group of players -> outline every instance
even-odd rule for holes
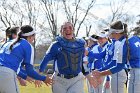
[[[36,86],[41,86],[42,81],[47,85],[52,85],[52,93],[84,93],[84,85],[83,74],[87,78],[87,82],[89,91],[89,93],[124,93],[124,88],[126,83],[128,93],[140,93],[140,87],[139,89],[140,84],[139,79],[140,81],[140,38],[136,36],[128,37],[127,32],[128,34],[127,25],[120,21],[116,21],[110,25],[110,27],[106,30],[101,31],[99,34],[90,36],[87,43],[83,39],[75,38],[74,35],[74,27],[71,22],[66,22],[62,25],[60,30],[61,36],[57,36],[55,41],[51,44],[46,53],[40,64],[40,67],[38,72],[34,70],[33,66],[34,58],[34,49],[32,45],[36,34],[33,28],[29,25],[25,25],[20,27],[14,28],[8,28],[9,33],[7,35],[9,40],[8,40],[1,46],[0,53],[0,93],[19,93],[16,79],[18,75],[19,82],[26,80],[30,82],[34,82]],[[54,71],[54,75],[47,75],[41,74],[45,70],[47,63],[52,60],[54,61],[53,67]],[[15,38],[14,35],[18,35]],[[128,71],[129,68],[129,73]]]

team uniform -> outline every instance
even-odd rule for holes
[[[117,42],[116,40],[112,40],[112,44],[110,44],[110,47],[109,45],[106,53],[107,54],[105,58],[106,58],[105,63],[106,64],[105,67],[104,67],[99,71],[102,71],[110,69],[115,66],[119,64],[115,61],[117,60],[115,52],[116,53],[118,49],[118,46],[119,48],[121,41],[125,38],[124,37],[120,38]],[[125,82],[126,84],[127,76],[125,70],[126,69],[127,69],[126,65],[122,68],[124,69],[119,72],[111,75],[111,89],[113,93],[124,93],[125,87],[124,89]]]
[[[140,81],[140,38],[135,36],[136,37],[131,37],[129,40],[129,45],[131,50],[130,51],[130,57],[129,62],[127,62],[129,65],[131,69],[129,75],[130,73],[129,82],[128,93],[139,93],[140,91],[140,87],[139,89],[140,85],[140,82],[137,81]]]
[[[98,69],[102,67],[102,62],[101,64],[102,60],[101,58],[101,60],[93,58],[89,58],[88,60],[89,64],[88,62],[88,67],[90,70],[90,72],[95,69]],[[94,44],[90,47],[90,50],[94,53],[98,53],[102,51],[102,48],[96,43]],[[87,80],[88,93],[96,93],[93,91],[98,91],[102,90],[102,86],[100,90],[99,87],[95,90],[94,88],[90,86],[89,82]]]
[[[86,42],[81,39],[76,39],[72,41],[68,41],[67,39],[58,36],[56,39],[56,41],[51,45],[47,51],[45,56],[40,66],[39,72],[43,72],[46,67],[46,64],[51,60],[55,60],[54,67],[55,73],[53,79],[55,82],[52,87],[52,89],[53,93],[82,93],[84,92],[83,87],[83,74],[81,73],[82,69],[83,58],[85,49],[84,47],[85,43]],[[86,74],[89,72],[85,73]]]
[[[103,48],[99,50],[99,53],[96,53],[92,51],[89,52],[88,56],[89,58],[93,58],[100,59],[100,62],[99,62],[95,64],[99,66],[97,68],[95,65],[95,69],[100,70],[106,65],[104,64],[108,64],[104,61],[107,59],[106,54],[107,51],[106,51],[110,43],[106,42],[103,46]],[[104,77],[101,79],[105,82],[103,82],[96,88],[95,89],[95,93],[111,93],[111,89],[109,88],[110,89],[106,89],[104,88],[106,81],[110,81],[110,77],[108,76]]]
[[[98,71],[104,71],[110,69],[115,66],[119,64],[116,63],[117,58],[116,60],[116,54],[115,54],[118,48],[118,45],[119,47],[121,41],[124,37],[123,36],[120,40],[116,41],[117,40],[112,40],[112,43],[108,45],[107,49],[105,50],[107,51],[102,52],[101,56],[102,54],[102,56],[105,55],[105,57],[104,64],[105,64],[103,68]],[[114,93],[124,93],[124,88],[125,90],[124,85],[126,83],[127,77],[125,70],[126,68],[127,70],[126,64],[123,68],[123,70],[119,72],[112,75],[111,76],[111,91]]]
[[[110,71],[113,73],[119,72],[121,69],[125,67],[125,64],[128,64],[131,69],[129,73],[130,75],[128,85],[128,93],[139,93],[140,91],[140,81],[139,83],[140,77],[140,39],[136,36],[134,36],[128,39],[129,43],[129,45],[127,45],[125,37],[122,41],[116,55],[117,55],[117,63],[118,63],[116,67],[111,69]],[[127,54],[128,52],[127,50],[129,46],[130,50],[130,58],[128,58]]]
[[[27,75],[37,80],[41,80],[43,81],[47,78],[44,76],[42,76],[37,73],[33,70],[34,54],[34,49],[30,43],[26,40],[25,39],[21,39],[20,41],[13,46],[12,50],[10,50],[10,48],[11,44],[15,41],[13,40],[12,40],[4,44],[4,45],[0,50],[0,93],[19,93],[19,92],[16,79],[16,74],[20,72],[21,63],[22,64],[26,65],[25,66],[26,74],[27,72],[26,76],[27,78]]]
[[[21,70],[17,72],[17,75],[23,79],[26,80],[27,76],[27,74],[25,70],[24,68],[23,70],[24,64],[21,64],[20,69]],[[7,43],[6,42],[11,42],[15,40],[14,38],[13,40],[9,38],[10,39],[5,42],[2,43],[4,44],[1,44],[0,49],[4,47],[3,46]]]

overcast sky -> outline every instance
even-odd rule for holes
[[[94,6],[90,11],[90,12],[98,17],[106,20],[110,15],[111,17],[111,12],[112,14],[110,7],[110,1],[114,1],[112,0],[96,0],[96,2]],[[135,22],[140,19],[140,17],[135,17],[138,15],[140,15],[140,0],[129,0],[129,2],[125,4],[125,6],[124,10],[129,12],[127,13],[132,16],[134,16],[134,23],[129,23],[129,27],[135,26],[136,25]],[[122,0],[114,0],[115,2],[120,3],[121,3]],[[95,29],[95,30],[99,30],[97,29],[99,28]],[[96,28],[96,24],[95,27],[93,28]],[[95,32],[94,30],[93,32]]]
[[[110,1],[114,1],[112,0],[96,0],[96,2],[94,6],[90,11],[90,12],[98,17],[106,20],[108,17],[109,16],[111,15],[111,12],[109,4],[110,4]],[[136,18],[134,19],[137,19],[136,15],[137,16],[139,13],[140,15],[140,9],[139,11],[140,7],[140,0],[130,0],[128,1],[130,2],[125,5],[126,7],[125,8],[128,12],[129,10],[129,14],[135,16]],[[92,29],[96,29],[96,25],[97,24],[93,25]],[[118,2],[118,3],[122,1],[123,0],[114,0],[116,2]],[[87,2],[90,0],[82,0],[82,2]],[[58,14],[62,16],[63,16],[63,13]],[[62,19],[59,19],[59,21],[62,21]],[[83,4],[82,9],[84,6]],[[84,37],[85,32],[83,35]],[[62,24],[62,22],[59,23]],[[95,20],[94,17],[93,19]],[[84,28],[83,31],[85,28],[84,26]],[[23,1],[25,0],[21,0]]]
[[[109,2],[114,0],[112,0],[96,0],[95,7],[94,5],[93,11],[94,13],[101,17],[106,18],[106,16],[107,16],[111,13],[109,3],[111,3]],[[139,11],[140,7],[140,0],[130,0],[128,1],[130,2],[126,3],[125,7],[126,5],[125,9],[129,11],[129,13],[135,15],[135,16],[139,14],[140,14],[140,9]],[[119,2],[120,1],[121,3],[122,0],[115,0],[115,2]],[[105,14],[107,15],[104,15]]]

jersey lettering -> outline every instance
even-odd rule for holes
[[[135,45],[136,47],[140,47],[140,42],[136,42]]]

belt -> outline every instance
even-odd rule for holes
[[[57,76],[68,79],[74,78],[74,77],[78,76],[78,74],[72,75],[74,74],[66,75],[58,73]]]

